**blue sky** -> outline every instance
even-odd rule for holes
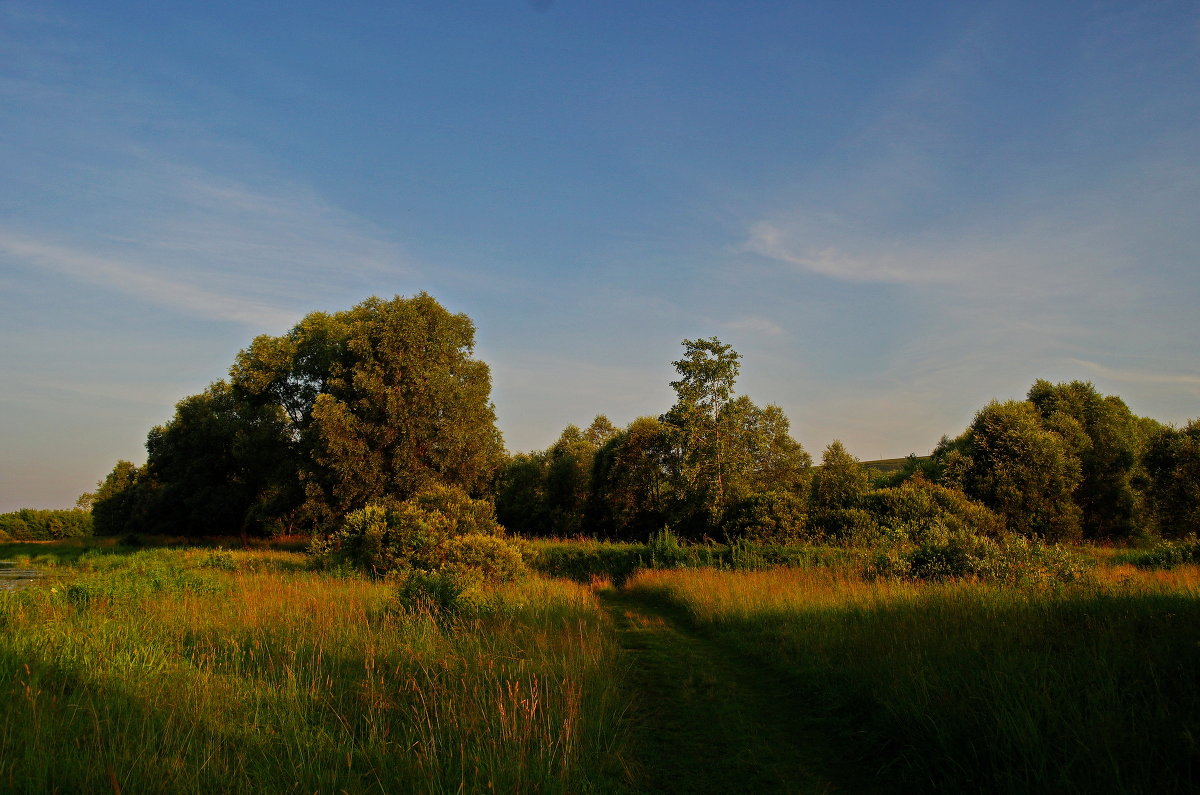
[[[147,429],[170,418],[175,402],[224,376],[236,352],[259,333],[281,334],[308,311],[345,309],[368,296],[426,292],[477,322],[477,354],[491,365],[499,421],[511,451],[546,447],[566,425],[603,412],[619,424],[666,410],[681,339],[717,335],[744,355],[740,391],[786,409],[796,437],[815,455],[835,437],[863,459],[927,452],[943,433],[957,433],[988,399],[1021,397],[1035,378],[1089,380],[1143,414],[1179,423],[1200,413],[1200,7],[1190,2],[1009,3],[555,2],[140,3],[0,1],[0,479],[0,509],[70,506],[121,458],[142,462]]]

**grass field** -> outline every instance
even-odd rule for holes
[[[302,554],[158,549],[126,553],[72,553],[36,585],[0,598],[0,790],[26,792],[605,792],[624,787],[624,663],[607,617],[591,590],[575,583],[537,578],[498,590],[486,615],[452,622],[396,610],[390,586],[358,578],[336,578],[305,571]]]
[[[700,565],[712,551],[679,557],[688,568],[645,569],[644,549],[552,545],[543,562],[577,581],[539,576],[498,588],[472,614],[455,617],[405,612],[388,583],[310,571],[303,554],[289,551],[102,547],[84,542],[0,546],[0,558],[39,568],[46,576],[19,591],[0,594],[0,792],[1189,792],[1200,785],[1200,567],[1142,571],[1106,550],[1092,553],[1101,565],[1086,584],[1016,589],[967,580],[935,583],[863,578],[860,557],[817,550],[770,553],[792,565],[762,568],[767,555],[715,558],[719,568]]]

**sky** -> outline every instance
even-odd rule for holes
[[[476,355],[490,365],[498,420],[510,451],[544,449],[567,426],[603,413],[619,425],[668,410],[681,340],[717,336],[743,355],[739,392],[787,411],[794,436],[815,456],[834,438],[863,460],[927,453],[943,434],[958,434],[988,400],[1021,399],[1035,379],[1091,381],[1141,414],[1180,424],[1200,413],[1200,7],[1195,2],[762,2],[542,0],[351,2],[0,0],[0,509],[70,507],[122,458],[142,463],[147,430],[170,419],[176,402],[225,376],[237,352],[259,334],[281,335],[308,312],[345,310],[367,297],[428,293],[477,324]]]

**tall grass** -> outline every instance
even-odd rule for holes
[[[918,790],[1017,792],[1191,792],[1200,785],[1200,569],[1150,577],[1138,576],[1130,567],[1084,588],[1020,589],[970,582],[935,584],[863,580],[850,570],[817,569],[734,572],[708,570],[639,572],[626,586],[634,593],[672,607],[733,651],[782,669],[811,706],[813,721],[843,736],[882,777]]]
[[[127,555],[87,553],[57,566],[35,586],[0,596],[0,790],[28,792],[296,792],[607,791],[623,787],[624,669],[611,627],[589,589],[570,582],[533,579],[499,589],[487,614],[455,621],[397,610],[392,586],[353,577],[339,578],[302,570],[302,557],[291,553],[153,550]]]

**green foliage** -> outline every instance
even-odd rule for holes
[[[1123,555],[1122,559],[1140,568],[1155,569],[1170,569],[1181,565],[1200,564],[1200,540],[1194,532],[1180,538],[1159,540],[1147,549],[1133,551]]]
[[[673,364],[681,378],[670,383],[678,395],[675,405],[659,419],[668,430],[669,453],[665,462],[670,479],[669,522],[675,529],[697,539],[719,530],[723,515],[732,503],[753,493],[771,490],[803,492],[807,485],[811,458],[790,435],[790,422],[778,406],[757,407],[747,396],[733,397],[740,357],[731,347],[714,338],[683,341],[685,356]]]
[[[1082,479],[1079,459],[1064,433],[1081,433],[1077,421],[1060,414],[1057,430],[1047,427],[1034,405],[1023,400],[1004,403],[992,402],[977,413],[970,427],[956,440],[944,440],[933,456],[938,459],[943,484],[961,488],[965,493],[1004,517],[1009,530],[1028,536],[1039,536],[1062,541],[1076,540],[1081,536],[1080,509],[1073,497]]]
[[[85,537],[93,534],[93,518],[91,512],[79,509],[61,510],[22,509],[15,512],[0,514],[0,539],[17,541],[28,540],[55,540],[59,539]]]
[[[848,453],[840,441],[835,440],[824,451],[820,468],[814,475],[813,479],[811,500],[814,512],[822,512],[856,508],[863,497],[870,489],[870,477],[868,472],[855,457]]]
[[[1051,383],[1039,379],[1030,389],[1028,399],[1038,410],[1049,428],[1058,428],[1080,460],[1081,478],[1073,497],[1080,508],[1084,536],[1090,538],[1127,539],[1135,535],[1140,525],[1139,498],[1133,482],[1137,479],[1142,450],[1139,421],[1119,397],[1101,395],[1090,382]],[[1067,417],[1079,430],[1074,433],[1062,430]]]
[[[1161,535],[1170,538],[1184,537],[1200,531],[1200,419],[1190,422],[1181,429],[1163,427],[1150,439],[1144,461],[1148,484],[1147,492],[1156,528]]]
[[[281,407],[249,401],[225,381],[217,381],[200,394],[181,399],[171,421],[150,431],[146,443],[148,458],[133,491],[138,502],[136,528],[142,531],[190,536],[239,534],[259,536],[267,534],[280,517],[298,504],[300,493],[295,477],[296,451]]]
[[[595,460],[599,450],[619,433],[606,416],[598,415],[586,430],[570,424],[547,451],[514,455],[501,470],[497,478],[496,495],[497,515],[504,526],[524,536],[576,535],[584,532],[585,525],[597,518],[587,516],[589,510],[596,511],[593,504]]]
[[[646,544],[647,561],[650,568],[668,568],[685,567],[696,562],[694,549],[683,543],[679,537],[668,528],[664,528],[651,535]]]
[[[645,545],[640,543],[609,542],[586,539],[570,541],[537,541],[530,545],[528,555],[528,565],[546,576],[569,579],[582,583],[607,579],[618,585],[622,583],[637,570],[644,568],[647,557]]]
[[[127,531],[132,523],[137,501],[136,487],[142,472],[130,462],[125,460],[118,460],[110,473],[97,484],[97,491],[92,495],[92,509],[94,532],[98,535],[116,535]]]
[[[672,431],[656,418],[644,417],[635,420],[626,428],[612,436],[596,453],[591,480],[592,490],[586,509],[586,527],[593,535],[615,539],[641,541],[666,524],[672,496]]]
[[[994,539],[947,531],[941,538],[930,537],[916,546],[892,550],[879,554],[868,569],[870,576],[896,576],[935,581],[957,578],[972,578],[1014,586],[1028,587],[1053,586],[1088,582],[1092,568],[1085,559],[1058,545],[1047,545],[1037,540],[1014,535]]]
[[[345,514],[378,500],[406,499],[439,483],[482,495],[490,486],[504,453],[491,401],[488,366],[472,358],[475,327],[464,314],[452,314],[425,293],[409,298],[369,299],[343,313],[311,313],[283,337],[260,336],[238,355],[227,382],[219,380],[202,393],[179,401],[173,420],[149,432],[147,465],[140,471],[123,461],[95,495],[97,518],[106,534],[134,531],[200,535],[229,534],[266,535],[313,527],[324,532],[336,527]]]
[[[885,529],[876,515],[862,508],[835,508],[813,511],[810,515],[810,533],[815,538],[845,545],[862,547],[875,545],[885,541]]]
[[[491,585],[516,580],[525,573],[525,567],[522,549],[508,539],[494,535],[471,533],[452,537],[446,543],[444,569],[470,574],[479,577],[482,583]]]
[[[743,539],[751,541],[784,543],[806,540],[812,537],[808,532],[808,502],[802,495],[788,491],[771,491],[751,495],[734,503],[726,510],[722,523],[722,529],[727,539]]]
[[[959,534],[992,537],[1001,535],[1005,528],[1003,519],[983,505],[970,499],[961,491],[930,482],[918,475],[896,487],[873,490],[863,496],[860,503],[886,531],[885,535],[893,540],[902,539],[919,543],[947,532]]]
[[[401,596],[422,593],[422,588],[442,588],[436,593],[449,594],[452,585],[460,586],[457,593],[467,593],[487,585],[513,580],[525,571],[521,548],[503,536],[503,529],[496,523],[490,502],[471,498],[459,490],[438,485],[404,502],[372,503],[348,514],[341,528],[327,537],[314,542],[311,551],[320,566],[331,567],[344,563],[377,576],[394,575],[411,584],[409,590],[401,589]]]
[[[546,488],[547,458],[544,452],[520,453],[512,456],[500,470],[497,476],[495,504],[498,522],[509,531],[526,537],[541,537],[555,534],[546,502]]]

